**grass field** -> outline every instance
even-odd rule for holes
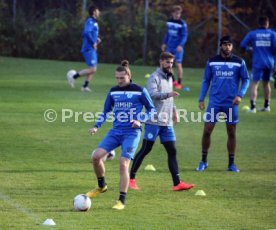
[[[69,89],[64,74],[70,69],[79,69],[84,67],[83,63],[8,58],[0,56],[0,144],[0,229],[46,229],[42,224],[47,218],[52,218],[57,224],[55,229],[208,229],[276,229],[276,96],[274,88],[270,113],[248,114],[240,109],[240,123],[237,130],[238,141],[236,162],[241,171],[239,174],[226,172],[228,160],[226,149],[226,132],[224,124],[219,123],[213,133],[209,159],[209,168],[203,173],[194,172],[201,158],[201,149],[200,145],[203,123],[183,122],[176,126],[178,157],[182,180],[196,184],[195,188],[189,191],[179,192],[171,192],[172,182],[168,171],[166,154],[158,141],[150,155],[146,158],[137,177],[138,183],[142,191],[128,191],[126,208],[120,212],[110,209],[118,198],[119,176],[118,148],[116,158],[112,161],[106,162],[106,178],[109,188],[108,192],[92,200],[91,211],[83,213],[72,211],[72,200],[77,194],[84,193],[95,187],[97,183],[90,164],[90,154],[112,124],[106,123],[94,137],[89,136],[88,129],[93,126],[93,122],[86,122],[82,115],[77,116],[79,121],[75,123],[75,118],[69,118],[62,122],[61,117],[63,109],[69,109],[75,112],[101,112],[106,94],[110,87],[115,84],[114,73],[115,65],[100,64],[92,85],[93,93],[80,93],[82,80],[77,80],[77,88]],[[198,112],[197,105],[202,69],[185,68],[184,73],[185,77],[184,85],[190,87],[190,92],[181,91],[181,95],[176,101],[178,108],[184,108],[191,112]],[[144,75],[153,71],[156,67],[140,67],[132,66],[132,74],[136,83],[145,85],[146,79]],[[47,109],[54,109],[58,116],[56,122],[45,122],[44,113]],[[156,172],[144,171],[146,164],[152,164],[157,168]],[[205,190],[206,197],[195,196],[196,190]],[[259,93],[258,107],[263,105],[262,88]],[[248,93],[241,105],[249,105]]]

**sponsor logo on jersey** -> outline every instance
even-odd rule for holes
[[[152,133],[148,133],[147,137],[150,139],[154,138],[153,137],[153,134]]]
[[[126,96],[127,94],[127,98],[132,98],[133,94],[131,93],[127,93]]]

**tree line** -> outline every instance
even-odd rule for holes
[[[101,12],[99,23],[102,42],[99,46],[99,60],[103,63],[117,63],[123,59],[128,59],[133,64],[143,64],[143,43],[145,31],[144,22],[145,13],[144,8],[145,0],[97,0],[91,1],[81,0],[0,0],[0,54],[6,56],[48,59],[82,61],[80,50],[82,41],[81,34],[84,20],[88,15],[85,10],[92,2],[100,8]],[[165,31],[165,22],[170,15],[170,8],[174,3],[183,6],[183,18],[187,21],[189,33],[188,41],[185,47],[184,66],[197,67],[203,66],[208,58],[216,53],[218,33],[218,7],[217,0],[173,0],[169,1],[159,0],[149,0],[149,10],[148,14],[146,64],[151,65],[157,64],[160,49]],[[239,43],[248,31],[257,27],[257,18],[262,15],[267,15],[270,19],[272,27],[276,27],[276,2],[271,0],[249,0],[245,1],[231,0],[222,0],[223,7],[222,16],[222,35],[230,34],[233,38],[235,43],[235,53],[240,54]]]

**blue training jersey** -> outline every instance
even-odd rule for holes
[[[207,63],[204,74],[199,98],[199,102],[203,102],[209,88],[210,84],[211,84],[209,95],[209,103],[216,106],[228,106],[232,105],[233,99],[237,96],[244,97],[245,94],[249,85],[249,76],[246,65],[243,59],[239,57],[232,54],[230,58],[224,58],[220,55],[210,58]],[[241,80],[241,86],[239,85]]]
[[[252,67],[254,68],[265,69],[272,69],[274,66],[274,51],[276,48],[276,36],[275,32],[269,29],[261,28],[256,30],[255,30],[248,33],[241,42],[240,47],[244,50],[250,50],[249,47],[253,47]]]
[[[169,49],[174,49],[178,46],[180,46],[184,47],[185,44],[187,40],[188,34],[187,26],[186,22],[182,19],[178,20],[169,19],[166,23],[166,32],[165,36],[163,40],[163,44],[166,44]]]
[[[97,120],[95,127],[99,128],[106,120],[112,111],[114,118],[113,127],[117,129],[128,129],[132,127],[131,120],[138,120],[144,122],[146,117],[151,117],[151,113],[154,109],[154,105],[148,92],[145,88],[132,83],[124,87],[115,86],[111,88],[108,94],[104,105],[104,109],[102,113]],[[144,105],[146,109],[146,113],[142,116],[143,107]]]
[[[97,20],[91,17],[90,17],[85,21],[84,26],[82,33],[82,37],[83,41],[82,45],[81,52],[86,52],[93,49],[93,45],[97,43],[98,39],[99,32],[99,28]]]

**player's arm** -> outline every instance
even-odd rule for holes
[[[234,104],[236,105],[240,104],[241,100],[244,96],[248,88],[249,84],[249,76],[247,68],[245,63],[243,59],[242,62],[239,74],[240,74],[241,82],[242,80],[241,85],[238,95],[234,98],[233,103]]]
[[[151,98],[155,100],[164,100],[170,97],[175,97],[179,96],[179,93],[175,91],[167,93],[163,92],[160,92],[158,89],[158,85],[157,80],[158,82],[158,77],[154,77],[154,75],[152,78],[151,76],[147,82],[147,87],[146,87],[148,91]]]
[[[251,40],[251,34],[253,33],[249,32],[243,39],[240,44],[240,47],[242,51],[251,52],[253,51],[253,47],[252,49],[253,44],[250,43],[252,43]]]
[[[141,120],[140,119],[140,123],[143,123],[148,120],[152,118],[154,115],[156,111],[154,105],[154,104],[146,88],[143,88],[141,99],[142,104],[143,104],[146,109],[145,116],[140,116]]]
[[[173,111],[173,115],[172,119],[175,124],[179,123],[180,122],[179,115],[177,111],[176,107],[174,104]]]
[[[211,66],[210,68],[209,61],[208,61],[205,69],[203,78],[200,92],[199,101],[199,108],[202,110],[206,109],[205,108],[204,100],[208,91],[212,77]]]
[[[98,38],[96,33],[95,30],[94,23],[92,21],[88,21],[85,26],[84,33],[84,34],[88,39],[90,44],[95,48],[96,45],[97,47],[98,42]]]
[[[187,24],[185,23],[184,22],[181,28],[180,35],[181,38],[179,46],[183,47],[187,41],[188,37],[188,33]]]
[[[199,108],[200,110],[204,110],[205,108],[205,102],[204,101],[200,101],[199,104]]]
[[[148,92],[144,87],[143,89],[140,101],[146,109],[146,112],[142,115],[139,116],[139,119],[141,120],[133,120],[131,121],[132,125],[132,128],[139,128],[141,127],[141,123],[143,123],[150,119],[155,111],[154,105],[150,96]]]

